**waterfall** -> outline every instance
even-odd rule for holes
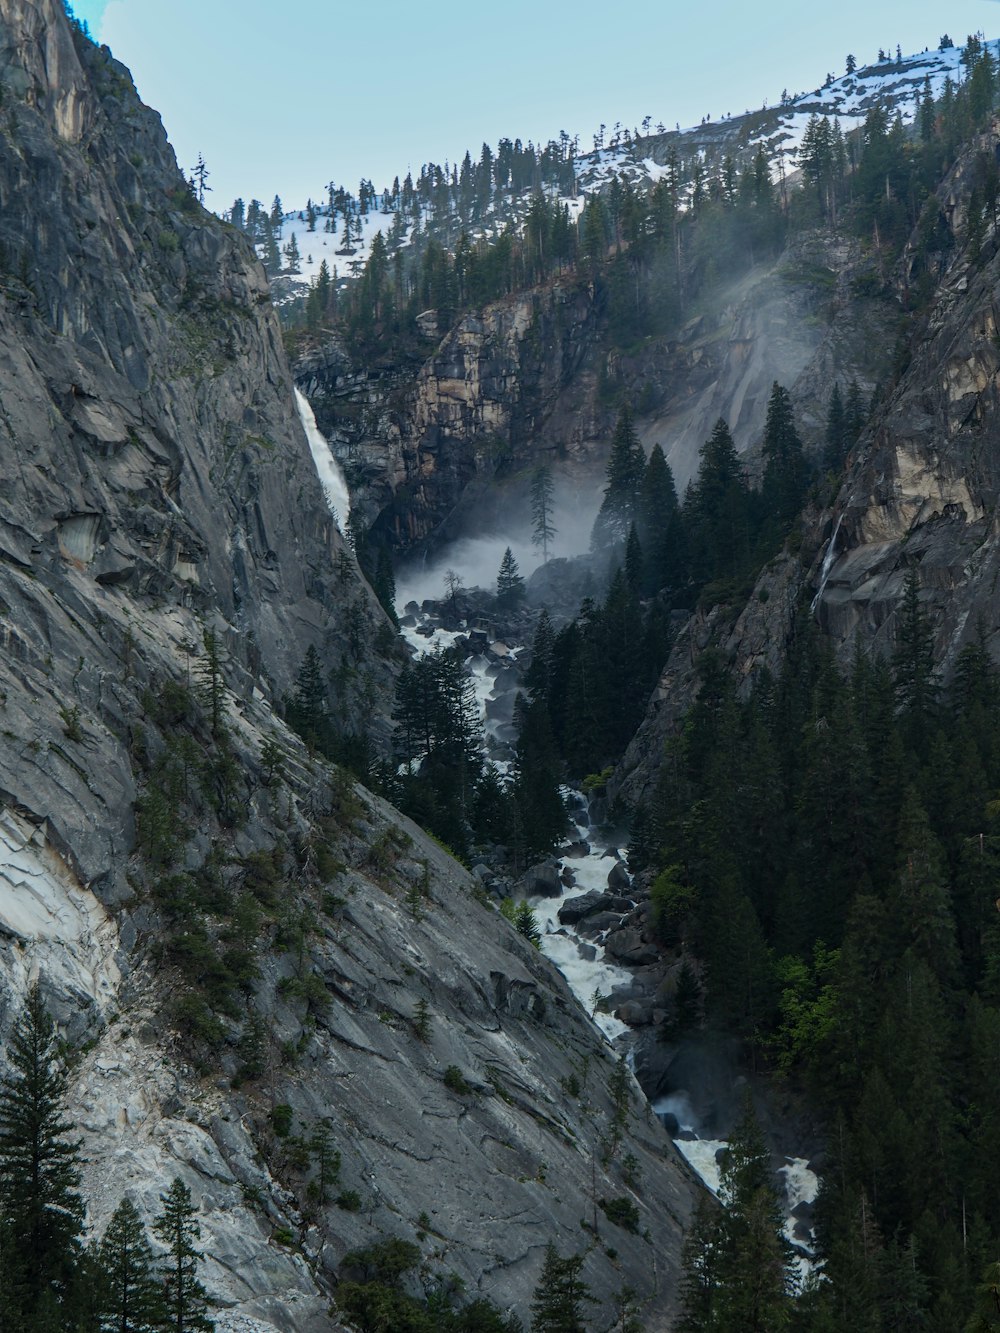
[[[346,529],[350,513],[350,496],[344,475],[326,439],[318,429],[313,411],[306,397],[295,386],[294,393],[301,422],[306,435],[317,472],[329,506],[339,530],[343,533]]]
[[[824,592],[829,575],[836,558],[836,545],[839,532],[844,516],[844,511],[838,517],[824,556],[821,568],[819,585],[818,590],[811,604],[811,612],[815,612]]]

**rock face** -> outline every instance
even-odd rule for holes
[[[67,1111],[85,1137],[90,1227],[100,1229],[126,1190],[148,1216],[174,1175],[188,1182],[201,1215],[206,1281],[221,1304],[220,1329],[312,1333],[340,1327],[330,1308],[342,1255],[388,1234],[419,1239],[430,1276],[457,1272],[473,1291],[525,1313],[548,1240],[566,1252],[588,1245],[585,1274],[604,1306],[624,1280],[645,1300],[644,1327],[666,1330],[675,1305],[680,1238],[698,1189],[631,1085],[626,1140],[641,1173],[640,1234],[603,1224],[599,1240],[581,1232],[594,1185],[607,1196],[634,1194],[620,1160],[602,1148],[612,1118],[610,1053],[553,968],[477,897],[476,882],[399,815],[311,757],[273,711],[312,646],[321,654],[326,705],[344,732],[387,713],[393,636],[331,521],[300,424],[263,273],[239,235],[199,208],[180,176],[157,117],[138,102],[126,70],[71,29],[59,0],[0,0],[0,952],[0,1035],[5,1035],[34,980],[70,1041],[86,1042]],[[311,1168],[295,1144],[325,1120],[341,1157],[340,1202],[310,1193]],[[237,988],[213,1011],[204,987],[239,942],[245,965]]]
[[[757,266],[670,339],[650,337],[626,353],[612,347],[604,319],[601,293],[582,280],[563,278],[535,291],[518,294],[463,317],[419,363],[367,368],[356,367],[343,347],[334,343],[296,363],[295,376],[350,478],[366,523],[402,552],[494,526],[509,532],[514,514],[528,515],[527,480],[534,465],[549,463],[557,479],[557,499],[583,523],[575,544],[584,548],[601,495],[608,448],[620,399],[629,398],[637,412],[637,428],[646,448],[662,443],[681,492],[698,467],[698,452],[720,416],[727,418],[740,452],[759,443],[774,380],[789,386],[808,439],[821,442],[832,382],[855,375],[868,387],[882,374],[892,310],[886,302],[854,299],[851,281],[867,264],[855,242],[819,234],[802,240],[776,263]]]
[[[829,512],[805,511],[801,524],[801,546],[776,558],[762,573],[749,603],[733,623],[714,613],[693,616],[676,643],[642,723],[609,790],[635,804],[651,797],[664,746],[697,693],[696,657],[708,647],[722,651],[745,692],[761,667],[778,672],[797,615],[806,603],[845,667],[859,646],[885,656],[893,652],[899,608],[908,574],[917,574],[921,602],[934,631],[936,662],[946,682],[961,650],[983,628],[990,655],[1000,659],[1000,550],[995,519],[1000,492],[1000,340],[995,319],[1000,287],[1000,242],[994,230],[987,234],[974,264],[965,245],[966,205],[977,158],[1000,151],[1000,120],[957,164],[938,192],[941,215],[951,229],[954,248],[928,314],[910,332],[911,356],[850,459],[844,481]],[[906,252],[895,275],[902,298],[914,256]]]
[[[148,682],[150,653],[179,661],[201,651],[205,627],[215,629],[227,657],[229,684],[243,695],[287,691],[309,643],[325,651],[352,614],[359,656],[385,621],[330,520],[290,397],[291,389],[263,274],[240,237],[200,209],[181,179],[157,116],[138,102],[125,69],[80,38],[75,44],[56,0],[12,3],[0,7],[0,81],[4,90],[0,144],[0,239],[6,264],[0,285],[0,398],[4,486],[0,490],[0,636],[5,662],[0,790],[49,825],[49,837],[110,900],[122,895],[121,854],[129,843],[132,782],[122,743],[127,731],[128,698]],[[367,694],[383,698],[388,675],[369,651]],[[346,681],[339,704],[344,715],[360,713],[361,685]],[[66,744],[66,730],[81,733],[77,758]]]
[[[965,208],[974,151],[958,165],[941,191],[942,214],[950,219],[956,242],[955,254],[910,361],[867,443],[849,471],[826,524],[827,541],[812,578],[819,585],[815,611],[842,659],[848,661],[859,641],[886,653],[894,643],[895,613],[908,572],[917,572],[923,603],[935,630],[937,660],[946,679],[963,645],[975,635],[980,619],[986,627],[992,656],[1000,656],[1000,611],[996,589],[1000,558],[995,516],[1000,490],[1000,393],[996,384],[1000,365],[996,318],[1000,265],[995,231],[988,235],[974,264],[964,246]],[[992,155],[1000,142],[1000,123],[974,149]]]

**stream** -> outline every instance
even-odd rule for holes
[[[606,956],[605,941],[609,930],[620,923],[634,904],[629,895],[626,853],[591,822],[591,807],[582,791],[566,786],[561,791],[574,828],[557,853],[562,891],[558,896],[528,896],[541,934],[540,948],[560,970],[573,993],[611,1046],[630,1059],[635,1040],[632,1029],[613,1012],[631,994],[636,980],[629,968]],[[435,603],[406,603],[400,630],[417,655],[464,643],[469,654],[465,660],[482,714],[487,755],[502,774],[510,772],[514,736],[513,704],[521,685],[518,661],[525,648],[489,640],[484,646],[481,634],[443,628],[435,612]],[[651,1101],[652,1109],[666,1126],[677,1148],[710,1191],[720,1193],[720,1161],[728,1145],[725,1139],[706,1136],[688,1091],[678,1090]],[[813,1269],[812,1208],[820,1183],[805,1158],[787,1157],[779,1172],[784,1188],[785,1236],[794,1248],[800,1284]],[[596,892],[615,896],[615,917],[602,932],[586,934],[573,922],[572,901]],[[614,886],[608,883],[614,870]]]
[[[629,968],[605,956],[608,931],[619,925],[635,904],[629,893],[631,882],[623,849],[609,842],[592,816],[592,806],[583,792],[566,786],[561,792],[574,827],[557,854],[560,894],[528,897],[541,933],[540,948],[560,971],[578,1000],[611,1047],[632,1061],[636,1039],[632,1028],[613,1013],[632,992],[635,979]],[[481,629],[448,630],[441,622],[436,601],[407,602],[400,620],[400,631],[418,656],[461,642],[482,716],[486,754],[502,775],[510,772],[516,735],[513,723],[514,702],[521,689],[520,659],[525,647],[503,643]],[[727,1140],[711,1136],[695,1110],[690,1090],[678,1089],[652,1100],[651,1107],[672,1136],[675,1146],[711,1192],[720,1193],[720,1160],[727,1147]],[[784,1185],[784,1234],[794,1249],[800,1285],[815,1270],[812,1210],[820,1180],[805,1158],[787,1156],[778,1171]],[[307,399],[296,389],[296,405],[330,509],[343,532],[350,512],[350,498],[343,472],[316,423]],[[597,891],[615,898],[614,910],[602,914],[605,928],[589,935],[577,928],[572,901]],[[842,514],[834,528],[824,557],[818,601],[834,561]]]

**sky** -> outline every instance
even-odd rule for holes
[[[185,172],[203,154],[210,173],[207,204],[222,212],[237,196],[269,203],[277,192],[287,208],[323,198],[330,179],[355,191],[363,175],[380,188],[425,162],[454,161],[504,136],[543,143],[565,130],[589,149],[600,123],[636,127],[647,114],[671,127],[777,102],[784,88],[793,94],[819,87],[827,71],[840,75],[849,51],[862,65],[875,59],[879,48],[921,51],[947,32],[958,45],[974,30],[1000,38],[1000,4],[995,0],[851,0],[815,7],[791,0],[750,5],[744,0],[715,0],[709,5],[673,0],[633,0],[621,7],[578,0],[504,0],[503,5],[456,5],[453,0],[294,0],[285,6],[262,0],[71,0],[76,16],[130,68],[142,99],[160,112]]]

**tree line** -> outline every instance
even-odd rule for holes
[[[648,867],[660,938],[696,977],[696,1001],[675,1017],[679,1031],[707,1029],[739,1036],[749,1062],[796,1089],[825,1125],[827,1146],[817,1224],[824,1279],[765,1327],[813,1330],[963,1329],[976,1306],[982,1275],[995,1261],[1000,1218],[995,1142],[1000,1089],[1000,921],[995,899],[1000,841],[996,826],[1000,780],[1000,684],[981,630],[961,652],[947,692],[934,668],[933,631],[914,566],[908,573],[891,658],[858,656],[845,674],[803,607],[787,662],[778,680],[764,675],[744,703],[719,656],[707,652],[699,663],[700,692],[680,734],[669,744],[655,800],[634,821],[630,866]],[[980,1328],[995,1327],[987,1300]]]

